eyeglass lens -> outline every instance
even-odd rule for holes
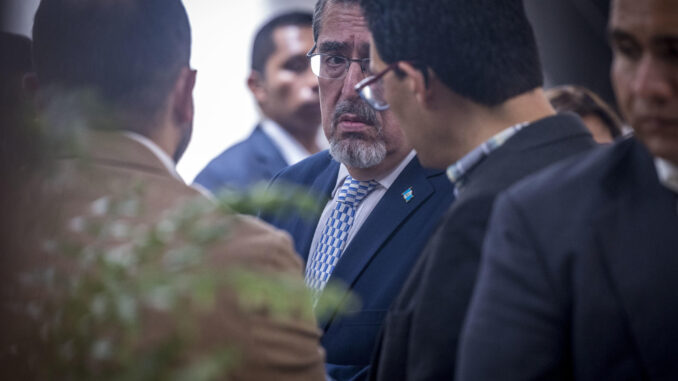
[[[384,97],[384,93],[382,84],[380,79],[369,85],[362,88],[360,92],[361,97],[371,106],[377,110],[382,111],[388,109],[389,106]]]
[[[342,78],[349,70],[350,63],[354,62],[358,62],[363,72],[368,72],[369,60],[351,60],[345,57],[325,54],[317,54],[310,57],[311,66],[313,73],[317,76],[322,78],[337,79]]]

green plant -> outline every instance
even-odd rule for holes
[[[220,290],[226,288],[236,291],[243,309],[265,310],[278,319],[311,319],[310,295],[299,276],[287,274],[264,274],[235,266],[227,271],[219,271],[207,263],[209,249],[227,239],[232,229],[234,211],[263,210],[269,212],[281,210],[283,205],[313,213],[312,202],[300,195],[290,198],[285,195],[299,191],[255,191],[239,196],[235,194],[223,195],[216,204],[202,198],[194,199],[166,212],[159,221],[149,224],[139,223],[137,218],[143,211],[144,186],[136,183],[123,195],[100,198],[92,203],[87,214],[73,218],[68,223],[68,233],[41,243],[41,264],[19,275],[20,286],[29,291],[17,295],[39,295],[34,298],[18,300],[12,306],[14,315],[25,318],[36,334],[31,346],[22,348],[26,362],[38,379],[89,380],[220,380],[238,365],[238,347],[226,342],[207,348],[200,348],[198,332],[201,318],[215,309]],[[153,323],[147,316],[160,315],[171,328],[150,343],[145,333]],[[344,291],[330,287],[325,293],[330,303],[317,306],[315,311],[321,315],[332,312],[328,307],[344,296]]]

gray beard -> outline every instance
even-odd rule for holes
[[[369,143],[363,140],[351,138],[347,138],[340,141],[332,140],[330,143],[330,155],[337,161],[344,164],[349,167],[356,168],[367,168],[375,166],[381,163],[385,158],[387,153],[385,144],[383,140],[379,140],[372,143]]]
[[[360,98],[345,100],[336,106],[333,116],[331,129],[332,133],[329,138],[330,148],[330,153],[335,160],[349,167],[362,169],[372,167],[381,163],[385,158],[387,153],[386,146],[382,133],[382,126],[379,122],[376,112]],[[357,116],[368,125],[372,125],[376,130],[376,136],[373,142],[367,141],[363,139],[358,135],[349,134],[344,138],[339,140],[335,137],[337,121],[345,114],[353,114]]]

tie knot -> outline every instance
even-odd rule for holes
[[[365,181],[361,181],[354,179],[350,176],[347,176],[339,192],[338,198],[338,202],[348,204],[354,207],[357,207],[363,199],[373,191],[378,184],[375,180]]]

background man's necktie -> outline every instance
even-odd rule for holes
[[[307,267],[305,276],[307,285],[313,292],[315,302],[326,285],[329,278],[345,248],[349,232],[353,224],[357,208],[363,199],[379,184],[375,181],[358,181],[349,176],[345,180],[339,192],[336,205],[332,211],[323,229],[321,237]]]

